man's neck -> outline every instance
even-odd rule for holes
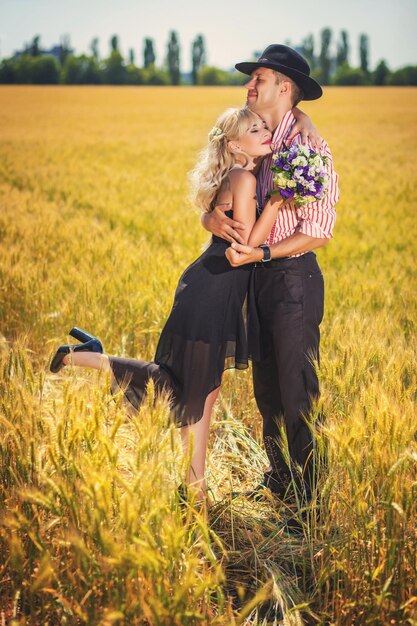
[[[262,119],[266,122],[268,129],[274,132],[282,120],[284,115],[292,108],[286,104],[282,104],[278,103],[276,107],[263,111],[258,112]]]

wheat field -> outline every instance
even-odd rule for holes
[[[186,467],[177,430],[169,421],[166,399],[153,400],[153,389],[138,415],[128,416],[120,396],[112,397],[104,374],[68,367],[55,376],[48,371],[49,361],[57,345],[68,342],[67,331],[76,324],[101,338],[107,353],[151,359],[181,272],[200,252],[208,237],[187,197],[187,176],[219,112],[244,102],[241,88],[21,87],[0,88],[0,621],[2,625],[108,624],[152,626],[307,624],[352,626],[398,624],[417,625],[417,549],[416,298],[415,241],[416,171],[410,147],[417,139],[415,88],[327,88],[323,100],[302,105],[331,146],[342,189],[334,240],[318,254],[326,284],[326,310],[322,326],[321,399],[314,411],[327,417],[317,437],[319,450],[327,450],[327,463],[319,476],[319,498],[313,501],[300,537],[284,533],[285,508],[274,501],[259,504],[229,497],[231,492],[256,486],[268,461],[262,447],[261,420],[253,397],[250,371],[227,373],[212,423],[207,478],[214,502],[207,514],[191,507],[184,512],[176,503],[176,488]]]

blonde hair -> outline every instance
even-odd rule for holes
[[[229,141],[236,140],[246,132],[255,118],[259,119],[258,115],[246,107],[241,109],[233,108],[228,109],[220,115],[208,136],[209,140],[208,144],[202,152],[196,165],[190,174],[191,192],[192,201],[204,212],[209,212],[213,210],[216,196],[229,172],[235,163],[235,156],[231,151],[228,145]]]

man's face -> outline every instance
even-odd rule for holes
[[[251,73],[251,78],[245,86],[248,90],[247,99],[247,106],[252,110],[260,115],[266,110],[277,105],[280,88],[276,81],[276,76],[272,69],[260,67]]]

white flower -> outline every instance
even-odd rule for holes
[[[305,157],[309,157],[310,155],[310,149],[306,146],[303,144],[299,144],[299,154],[305,156]]]
[[[324,165],[319,155],[316,155],[311,161],[311,165],[312,165],[318,169],[323,169]]]
[[[305,166],[308,164],[307,159],[303,156],[299,156],[292,160],[292,166]]]

